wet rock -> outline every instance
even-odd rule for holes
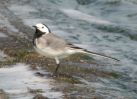
[[[1,89],[0,90],[0,99],[9,99],[5,92]]]
[[[38,94],[32,99],[50,99],[46,97],[45,97],[40,94]]]

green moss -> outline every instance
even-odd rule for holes
[[[118,78],[119,78],[123,75],[119,74],[121,73],[111,72],[106,73],[111,76],[109,77]]]
[[[50,99],[46,97],[41,94],[37,94],[37,95],[32,98],[35,99]]]
[[[93,58],[88,55],[79,53],[75,54],[74,54],[70,56],[67,58],[65,59],[69,60],[73,60],[77,61],[84,60],[95,60]]]
[[[5,51],[4,52],[10,56],[13,57],[20,58],[18,59],[23,58],[30,53],[27,51],[29,50],[22,49],[5,49]]]
[[[82,67],[74,65],[69,64],[65,65],[61,64],[60,69],[59,67],[58,73],[60,73],[64,74],[64,77],[63,75],[59,76],[61,78],[58,78],[58,79],[66,81],[68,80],[69,83],[69,80],[73,80],[69,78],[70,77],[65,76],[65,74],[68,74],[72,76],[73,75],[77,76],[75,75],[83,76],[84,75],[88,76],[93,75],[101,77],[111,78],[115,78],[116,79],[121,77],[123,75],[114,71],[106,71],[100,70],[97,68],[92,68]],[[57,65],[53,64],[49,66],[45,65],[45,68],[49,71],[54,72],[55,68],[57,67],[55,66]]]
[[[9,58],[3,61],[0,61],[0,67],[3,67],[7,65],[15,64],[16,62],[17,61],[13,58]]]
[[[78,79],[66,74],[58,74],[58,76],[54,78],[56,79],[56,80],[70,83],[75,84],[81,83]]]
[[[32,52],[27,51],[29,50],[23,49],[4,49],[4,51],[8,56],[4,61],[0,61],[0,67],[4,66],[5,65],[10,65],[14,64],[18,62],[28,62],[28,60],[29,60],[33,61],[33,57],[35,61],[35,58],[39,58],[35,56],[37,55],[36,54]]]
[[[45,92],[41,89],[34,89],[28,88],[29,93],[37,94],[38,93],[42,93]]]

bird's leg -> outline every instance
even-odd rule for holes
[[[58,58],[56,56],[55,59],[57,66],[54,72],[54,75],[56,75],[60,65],[60,62]]]
[[[54,74],[57,74],[58,69],[59,69],[60,64],[57,64],[57,66],[54,72]]]

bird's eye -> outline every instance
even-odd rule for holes
[[[43,26],[42,28],[44,28]]]

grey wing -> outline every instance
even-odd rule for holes
[[[72,44],[57,36],[53,34],[47,35],[50,36],[46,38],[48,38],[49,46],[55,49],[62,49],[68,47],[73,49],[77,49],[84,50],[84,49],[76,46]]]
[[[67,46],[67,42],[63,39],[55,35],[50,33],[51,34],[46,35],[45,37],[47,40],[47,45],[52,48],[56,50],[63,49]]]

